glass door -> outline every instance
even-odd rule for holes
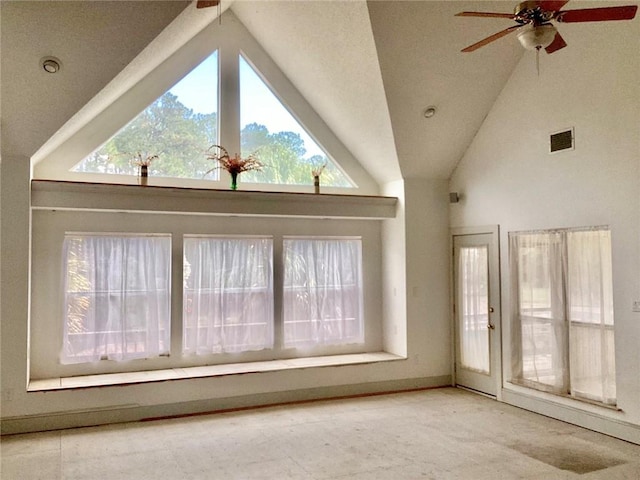
[[[499,350],[499,333],[498,317],[495,310],[499,301],[497,297],[497,279],[492,278],[492,270],[497,270],[497,266],[491,266],[495,256],[493,249],[492,234],[454,235],[454,291],[455,367],[456,384],[484,393],[495,396],[498,388]]]

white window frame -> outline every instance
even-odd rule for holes
[[[603,398],[594,398],[589,394],[573,388],[571,371],[574,366],[574,356],[571,347],[573,329],[581,327],[594,327],[614,334],[613,312],[609,323],[603,325],[586,323],[572,318],[571,313],[570,285],[568,260],[569,256],[568,235],[587,231],[610,232],[609,227],[604,226],[588,227],[521,232],[510,232],[510,257],[512,312],[511,316],[512,328],[512,383],[521,385],[538,390],[574,398],[579,400],[612,406],[616,404],[615,394],[611,397],[603,394]],[[554,250],[548,259],[551,269],[556,269],[550,276],[550,292],[562,292],[561,296],[550,295],[549,304],[549,312],[540,316],[522,314],[519,294],[520,290],[519,283],[519,251],[516,245],[518,237],[528,235],[553,235],[555,238],[553,242]],[[533,328],[537,325],[541,328],[550,328],[562,343],[563,355],[560,365],[550,364],[550,370],[558,372],[553,376],[562,375],[561,379],[555,379],[555,385],[523,378],[523,363],[522,326],[527,321]],[[605,281],[613,282],[610,272],[600,272]],[[600,293],[610,289],[612,295],[612,285],[604,286],[600,284]],[[600,356],[605,355],[607,347],[601,344]],[[615,372],[613,378],[615,392]],[[611,309],[613,303],[611,297]]]
[[[273,238],[269,236],[205,235],[183,235],[183,307],[182,322],[183,340],[182,355],[206,355],[214,353],[231,352],[238,353],[272,349],[274,344]],[[226,265],[213,264],[208,267],[212,270],[187,262],[188,243],[195,243],[201,240],[200,248],[206,248],[208,242],[222,242],[221,251],[214,252],[222,255],[221,264],[233,263],[235,259],[229,256],[225,243],[253,243],[252,247],[257,247],[269,251],[265,258],[260,257],[261,265],[254,265],[253,271],[262,270],[261,274],[263,283],[257,287],[249,285],[225,289],[225,285],[216,284],[208,289],[202,286],[199,280],[204,277],[211,283],[216,283],[215,270]],[[250,270],[244,265],[230,265],[233,274]],[[239,294],[249,297],[239,301],[231,301],[226,296]],[[248,344],[238,344],[238,336],[251,338]],[[209,302],[204,298],[209,291],[214,296]],[[193,271],[200,273],[194,281],[190,282]],[[262,330],[264,336],[256,335],[251,329]],[[259,305],[260,309],[256,312],[255,296]],[[206,315],[195,318],[198,313],[206,313]],[[241,312],[235,311],[239,307],[243,308]]]
[[[285,331],[282,338],[283,345],[293,348],[303,348],[311,349],[331,345],[340,345],[359,344],[364,342],[364,328],[362,314],[362,239],[358,237],[315,237],[285,236],[283,240],[283,247],[289,242],[301,241],[308,242],[344,242],[355,243],[356,251],[355,260],[357,264],[353,272],[353,283],[348,286],[356,290],[355,299],[351,298],[346,299],[349,306],[355,310],[353,318],[345,312],[335,312],[329,304],[324,311],[325,303],[330,304],[332,295],[324,295],[320,287],[327,287],[327,285],[312,285],[307,288],[287,284],[287,248],[283,255],[283,275],[285,279],[283,286],[283,305],[287,300],[288,292],[297,291],[316,298],[319,305],[313,305],[313,301],[308,299],[311,305],[299,305],[307,314],[313,317],[302,320],[288,319],[288,316],[293,314],[293,308],[287,308],[283,306],[282,320]],[[288,324],[299,322],[310,324],[311,330],[316,330],[310,334],[318,336],[315,341],[306,341],[302,339],[288,339],[286,331]],[[348,335],[342,330],[347,330],[346,323],[355,324],[356,334]],[[339,337],[331,330],[338,330]],[[326,332],[329,338],[324,338],[323,332]],[[332,324],[338,326],[332,328]]]
[[[382,285],[381,264],[382,254],[381,221],[337,219],[205,216],[194,214],[176,214],[104,212],[79,210],[38,209],[32,212],[32,252],[30,344],[30,380],[116,373],[136,372],[244,362],[260,362],[281,359],[380,352],[382,348],[382,312],[381,299]],[[170,355],[151,359],[120,362],[106,360],[87,364],[63,365],[59,363],[59,352],[62,341],[61,315],[62,301],[62,243],[66,232],[82,230],[92,232],[127,233],[164,233],[172,235],[172,314]],[[183,260],[182,239],[184,235],[272,236],[274,255],[274,329],[276,341],[273,349],[236,354],[182,355],[182,264]],[[363,254],[363,315],[365,327],[365,341],[361,344],[320,346],[306,350],[282,348],[277,339],[282,335],[281,317],[282,293],[282,238],[292,234],[303,236],[336,236],[361,237]]]
[[[124,361],[141,358],[146,359],[169,354],[171,321],[170,314],[171,282],[171,239],[169,235],[146,234],[139,235],[69,232],[65,235],[63,252],[64,290],[65,300],[63,304],[63,333],[64,341],[61,347],[61,363],[66,364],[85,363],[100,360],[115,360]],[[125,264],[135,259],[125,251],[136,247],[127,240],[138,240],[159,239],[168,245],[155,244],[155,248],[168,249],[162,252],[166,256],[149,271],[145,267],[144,277],[154,276],[149,294],[144,292],[129,290],[123,284],[123,276],[114,276],[114,268],[118,274],[122,272],[123,265],[110,264],[107,272],[97,271],[89,266],[86,273],[100,283],[107,283],[105,291],[97,291],[95,284],[91,283],[89,289],[69,290],[69,258],[74,240],[91,243],[92,239],[103,239],[113,244],[119,243],[122,247],[123,258],[111,258],[112,263],[122,260]],[[148,296],[145,310],[148,315],[159,314],[160,318],[145,318],[147,325],[151,324],[150,328],[151,338],[156,337],[156,342],[138,342],[135,351],[130,351],[132,338],[140,334],[145,338],[149,332],[136,331],[129,328],[127,314],[123,311],[137,304],[131,297]],[[80,313],[84,321],[95,326],[104,328],[80,333],[69,332],[69,300],[81,296],[87,297],[87,311]],[[85,353],[73,354],[72,342],[85,347]],[[74,342],[72,338],[77,335],[88,337],[88,342]],[[95,309],[100,305],[107,308],[107,315],[98,314]],[[107,323],[112,325],[110,332],[104,329]],[[145,251],[152,246],[146,245]],[[103,301],[97,300],[101,296]]]

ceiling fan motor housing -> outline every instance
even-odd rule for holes
[[[516,22],[523,24],[530,23],[537,25],[547,22],[553,18],[554,11],[547,11],[542,8],[539,1],[535,0],[530,0],[519,3],[514,10],[514,15]]]

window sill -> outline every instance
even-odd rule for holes
[[[546,391],[535,387],[533,384],[529,384],[525,381],[518,381],[513,379],[505,383],[505,387],[514,392],[540,398],[548,402],[557,402],[567,406],[586,408],[594,407],[597,409],[604,409],[617,412],[622,412],[622,409],[615,405],[608,404],[588,399],[550,391]]]
[[[31,197],[32,208],[42,209],[113,211],[163,213],[191,213],[200,214],[336,218],[381,220],[396,217],[397,197],[351,195],[245,191],[217,190],[211,189],[129,185],[43,180],[32,180]]]
[[[36,380],[30,380],[27,391],[31,392],[74,389],[109,386],[137,384],[210,377],[218,377],[251,373],[259,373],[310,368],[366,364],[400,360],[406,360],[404,357],[385,352],[368,353],[288,359],[249,363],[226,364],[222,365],[180,368],[150,371],[94,375]]]

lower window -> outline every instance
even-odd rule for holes
[[[170,352],[170,280],[171,239],[169,235],[120,236],[83,234],[66,234],[63,245],[64,269],[64,300],[65,316],[63,337],[64,341],[61,357],[62,363],[92,362],[103,359],[116,360],[126,360],[158,356]]]
[[[362,265],[361,242],[360,238],[283,238],[282,269],[277,278],[283,278],[281,320],[283,327],[276,329],[274,323],[273,256],[271,238],[213,237],[184,236],[183,353],[203,355],[230,352],[241,352],[274,348],[303,348],[364,343],[364,333],[362,311]],[[274,331],[283,332],[274,339]]]
[[[513,381],[538,389],[612,405],[616,403],[614,329],[611,248],[610,231],[606,228],[590,228],[527,233],[510,233],[510,256],[512,275],[512,325]]]
[[[183,354],[207,354],[227,352],[240,352],[273,348],[273,299],[272,238],[191,237],[184,236],[183,297]]]
[[[307,357],[357,354],[382,350],[381,277],[381,223],[372,221],[225,217],[203,217],[196,215],[170,215],[34,210],[33,215],[29,379],[35,380],[173,369]]]
[[[362,310],[362,256],[360,239],[335,239],[285,238],[283,243],[284,253],[284,298],[283,303],[284,347],[312,347],[318,345],[337,345],[364,342]]]
[[[183,240],[183,272],[182,353],[202,355],[254,351],[277,348],[305,348],[364,343],[361,238],[317,238],[287,237],[283,238],[282,269],[278,276],[283,279],[280,329],[274,326],[273,241],[270,237],[241,237],[184,235]],[[64,241],[65,287],[66,317],[64,335],[63,363],[90,362],[103,359],[124,360],[152,357],[170,353],[170,282],[171,236],[101,235],[83,235],[67,234]],[[275,330],[283,333],[274,340]]]

